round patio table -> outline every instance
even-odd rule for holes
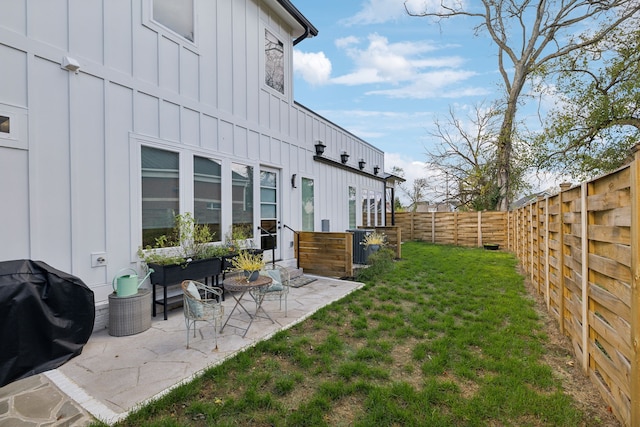
[[[271,285],[272,281],[271,277],[261,275],[254,281],[248,283],[244,276],[238,276],[225,279],[223,282],[224,290],[232,292],[232,296],[235,300],[235,304],[229,315],[220,330],[221,333],[237,309],[239,314],[241,313],[240,308],[249,316],[249,323],[246,328],[231,324],[230,325],[240,329],[244,329],[243,337],[245,337],[254,320],[258,317],[269,319],[272,323],[276,323],[261,306],[264,299],[265,292],[250,292],[250,291]],[[256,310],[252,313],[246,309],[241,300],[248,291],[256,305]],[[258,315],[261,310],[263,315]]]

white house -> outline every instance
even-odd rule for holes
[[[80,277],[95,293],[97,314],[95,328],[105,327],[104,315],[114,276],[124,268],[139,268],[137,250],[147,238],[171,225],[172,212],[193,212],[199,222],[210,224],[220,241],[233,225],[245,225],[259,246],[270,249],[271,241],[262,229],[276,234],[275,257],[285,263],[294,259],[293,230],[340,231],[360,225],[383,225],[385,200],[384,152],[294,101],[292,54],[294,45],[319,32],[288,0],[12,0],[3,2],[0,15],[0,260],[23,259],[42,260],[56,268]],[[321,156],[315,151],[321,142],[325,149]]]

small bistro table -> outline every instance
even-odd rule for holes
[[[260,275],[255,281],[247,282],[245,276],[237,276],[225,279],[223,282],[224,290],[232,292],[240,292],[239,297],[235,293],[231,294],[236,302],[225,322],[219,331],[222,332],[236,310],[240,311],[240,306],[248,316],[250,320],[242,336],[245,337],[253,321],[258,317],[269,319],[272,323],[276,323],[261,306],[264,299],[264,293],[258,292],[257,294],[250,291],[259,289],[270,285],[272,281],[271,277]],[[252,313],[244,307],[241,301],[244,296],[248,291],[256,304],[256,308],[254,313]],[[259,311],[262,311],[263,315],[259,316]],[[241,329],[239,326],[234,326]]]

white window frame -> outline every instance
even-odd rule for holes
[[[0,132],[0,147],[3,147],[28,150],[28,141],[21,135],[27,135],[27,110],[22,108],[12,106],[0,103],[0,116],[8,117],[10,122],[10,128],[8,133],[4,132]]]
[[[153,0],[143,0],[142,21],[143,25],[179,44],[192,50],[198,47],[198,38],[197,5],[197,1],[193,0],[194,3],[193,8],[193,20],[194,40],[192,41],[186,38],[168,27],[153,19]]]
[[[275,95],[284,99],[288,96],[290,83],[290,71],[288,66],[289,60],[286,42],[279,33],[266,25],[262,25],[260,31],[261,38],[260,41],[261,51],[260,60],[260,68],[262,87],[270,93]],[[283,93],[270,86],[266,82],[266,54],[265,50],[266,32],[268,31],[283,44]]]

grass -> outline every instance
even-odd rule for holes
[[[542,361],[547,338],[541,321],[535,313],[533,301],[527,297],[522,278],[516,271],[516,259],[508,253],[409,242],[403,246],[403,260],[375,268],[359,277],[368,286],[326,307],[304,322],[207,371],[201,378],[182,386],[150,405],[143,407],[118,424],[122,426],[231,426],[244,425],[267,426],[487,426],[564,426],[597,425],[597,420],[588,420],[562,388],[552,369]]]

